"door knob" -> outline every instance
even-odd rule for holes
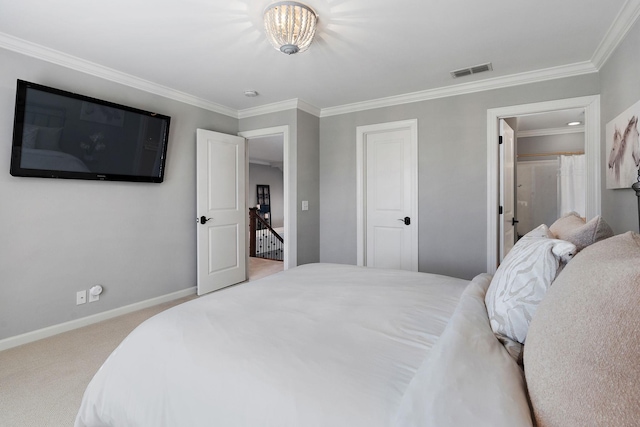
[[[213,218],[208,218],[204,216],[201,216],[199,219],[200,224],[204,224]]]
[[[410,225],[410,217],[407,216],[402,219],[398,219],[399,221],[403,221],[405,225]]]
[[[514,218],[512,218],[512,226],[514,226],[518,223],[520,222]]]

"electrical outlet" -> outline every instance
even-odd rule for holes
[[[84,291],[78,291],[76,297],[76,304],[79,305],[84,304],[87,302],[86,299],[86,290],[82,290]]]
[[[87,300],[91,303],[99,300],[100,296],[99,294],[95,295],[91,293],[91,290],[89,293],[89,300]]]

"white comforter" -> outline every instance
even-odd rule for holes
[[[485,427],[531,427],[532,423],[523,372],[492,332],[487,314],[484,298],[492,277],[486,273],[475,277],[461,297],[460,302],[447,327],[423,364],[414,377],[404,396],[395,425],[405,427],[458,427],[462,426]]]
[[[447,381],[446,372],[429,374],[429,354],[453,313],[467,281],[430,274],[368,269],[341,265],[316,264],[299,267],[261,280],[235,286],[178,306],[148,320],[130,334],[108,359],[87,387],[75,426],[151,426],[298,427],[331,426],[368,427],[406,425],[458,426],[463,424],[423,424],[424,420],[442,420],[423,413],[434,409],[422,399],[438,399],[439,395],[428,391],[430,378]],[[465,400],[446,400],[447,408],[464,410]],[[473,382],[473,370],[482,365],[463,367],[465,381]],[[464,353],[475,358],[475,337]],[[481,401],[486,390],[476,390]],[[473,394],[463,393],[464,398],[473,398]],[[455,364],[445,369],[459,369]]]

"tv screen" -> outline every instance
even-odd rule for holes
[[[12,176],[148,182],[163,182],[169,130],[170,117],[24,81],[18,79],[17,87],[11,166],[10,171]]]

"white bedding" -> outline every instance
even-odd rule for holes
[[[76,426],[161,426],[288,427],[341,426],[358,427],[395,426],[400,418],[409,425],[413,411],[423,409],[409,404],[412,394],[419,396],[420,391],[415,376],[423,369],[431,349],[445,328],[468,281],[432,274],[370,269],[345,265],[313,264],[289,270],[264,279],[235,286],[180,305],[149,319],[130,334],[108,359],[89,384],[76,420]]]
[[[495,337],[489,323],[484,298],[491,279],[490,275],[482,274],[474,278],[461,297],[460,302],[447,327],[423,364],[414,377],[404,396],[394,425],[400,427],[455,427],[462,426],[485,427],[532,427],[532,421],[523,373],[515,361]]]

